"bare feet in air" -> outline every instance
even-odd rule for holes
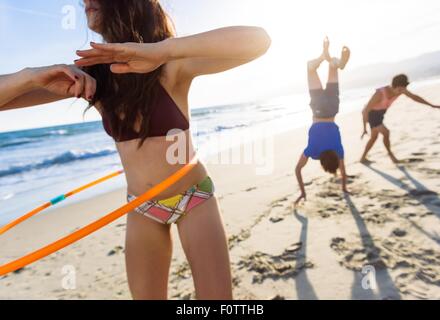
[[[308,62],[308,67],[309,71],[313,71],[318,69],[323,61],[327,61],[330,62],[331,60],[329,49],[330,43],[328,38],[327,36],[324,40],[323,45],[323,51],[321,55],[318,59],[312,60]]]
[[[341,57],[339,63],[339,68],[342,70],[344,70],[346,66],[350,59],[351,53],[350,49],[348,47],[344,46],[342,50]]]
[[[330,44],[330,42],[327,36],[324,40],[323,47],[323,56],[324,60],[328,61],[330,64],[331,60],[331,56],[329,50]]]

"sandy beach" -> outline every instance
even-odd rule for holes
[[[235,299],[440,299],[440,197],[437,193],[440,189],[440,112],[401,98],[386,116],[386,124],[391,129],[395,155],[405,161],[402,165],[395,166],[388,157],[382,144],[378,142],[369,157],[376,162],[368,167],[358,163],[365,141],[361,141],[361,112],[339,116],[338,121],[342,133],[352,196],[343,196],[336,178],[324,174],[317,161],[306,168],[305,179],[307,183],[308,201],[295,210],[292,205],[299,193],[294,173],[295,163],[306,145],[308,129],[304,128],[277,135],[274,143],[275,165],[273,175],[255,176],[255,165],[207,165],[216,186],[230,243]],[[125,217],[81,241],[20,271],[0,278],[0,299],[131,299],[126,280],[124,254]],[[104,214],[124,204],[126,190],[120,190],[35,217],[0,238],[1,247],[0,264],[5,263],[19,257],[93,221]],[[169,286],[169,299],[194,299],[192,276],[175,233],[175,247]],[[62,288],[64,266],[74,266],[76,273],[76,290],[66,290]],[[414,91],[432,101],[440,103],[440,85],[430,85]],[[365,274],[366,266],[374,267],[377,281],[375,288],[365,288]]]

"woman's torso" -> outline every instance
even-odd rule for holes
[[[159,183],[183,167],[192,157],[195,153],[190,130],[188,129],[182,131],[174,137],[178,137],[180,149],[185,151],[178,154],[179,160],[174,157],[167,159],[171,150],[175,150],[177,141],[174,139],[168,142],[166,136],[156,136],[147,138],[143,144],[139,147],[140,140],[138,139],[116,142],[116,146],[118,151],[125,171],[128,188],[128,193],[136,196],[140,196],[153,186]],[[176,86],[172,83],[178,82],[173,80],[167,71],[166,65],[164,69],[164,74],[160,82],[166,94],[174,103],[174,107],[178,108],[177,112],[181,112],[189,122],[188,94],[190,85],[185,86]],[[202,180],[207,176],[207,171],[203,164],[198,163],[192,171],[169,189],[156,198],[161,199],[170,197],[185,191]],[[98,112],[101,108],[97,105]],[[157,117],[156,121],[161,119]],[[171,154],[176,155],[172,151]]]
[[[377,89],[377,91],[381,96],[382,99],[379,102],[372,106],[372,110],[375,111],[387,111],[392,105],[398,97],[399,96],[393,96],[389,89],[389,87],[385,87]]]
[[[140,196],[153,186],[161,182],[181,168],[186,164],[182,163],[173,164],[168,162],[166,158],[169,147],[175,142],[166,141],[166,137],[154,137],[146,140],[140,149],[138,149],[139,140],[116,143],[117,147],[126,176],[128,188],[128,193],[136,196]],[[204,179],[207,175],[207,170],[200,162],[190,173],[158,197],[158,199],[168,198],[175,195],[183,192]],[[186,131],[184,135],[187,140],[186,144],[189,151],[193,150],[190,131]],[[189,161],[190,151],[185,160]]]

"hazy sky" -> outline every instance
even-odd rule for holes
[[[396,61],[439,49],[438,36],[440,32],[440,1],[436,0],[304,0],[162,0],[175,22],[180,36],[229,25],[259,25],[265,27],[273,38],[273,47],[263,59],[232,71],[219,75],[203,77],[196,81],[191,92],[191,106],[196,107],[225,104],[253,100],[278,93],[285,93],[291,87],[305,82],[305,62],[320,53],[323,36],[328,35],[332,41],[333,54],[338,54],[343,43],[349,45],[354,53],[351,68],[376,62]],[[71,63],[75,57],[74,50],[85,47],[89,40],[100,40],[87,31],[83,10],[78,0],[46,0],[24,1],[0,0],[0,41],[2,45],[0,52],[0,74],[16,71],[26,66],[37,66],[58,63]],[[24,110],[0,113],[0,131],[82,121],[83,103],[68,101],[47,106]],[[72,30],[62,28],[63,8],[66,4],[77,8],[76,27]],[[99,119],[95,113],[90,113],[86,119]]]

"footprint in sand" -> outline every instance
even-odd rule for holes
[[[116,246],[115,248],[108,252],[107,256],[112,256],[117,254],[121,252],[124,252],[124,248],[121,246]]]
[[[427,154],[423,152],[417,152],[413,153],[410,155],[418,157],[419,156],[426,156]]]
[[[428,175],[429,177],[433,176],[440,175],[440,170],[436,169],[428,168],[418,168],[418,171],[421,172],[422,172]]]
[[[330,192],[321,192],[317,194],[318,197],[327,198],[342,199],[342,197],[340,193]]]
[[[331,247],[337,254],[340,258],[340,264],[349,270],[360,271],[362,267],[369,264],[378,267],[386,268],[393,271],[391,275],[397,287],[402,294],[423,298],[420,294],[420,288],[424,287],[426,293],[430,287],[431,289],[440,286],[440,251],[423,247],[405,238],[406,230],[402,229],[395,229],[389,238],[383,239],[376,239],[364,238],[361,242],[358,238],[348,242],[345,238],[334,238],[331,243]]]
[[[278,216],[274,217],[271,217],[269,220],[271,221],[269,222],[276,223],[280,222],[284,220],[284,217]]]
[[[425,160],[424,159],[416,158],[410,158],[402,160],[402,163],[412,164],[417,163],[425,162]]]
[[[280,255],[272,255],[260,252],[257,252],[240,260],[238,264],[238,269],[245,269],[248,271],[252,271],[256,273],[253,278],[253,283],[262,283],[268,279],[276,280],[281,279],[288,279],[296,277],[303,269],[312,268],[314,265],[310,262],[304,260],[300,252],[302,247],[302,243],[296,243],[291,246]]]
[[[413,218],[418,216],[418,214],[414,213],[402,213],[401,216],[407,219]]]
[[[326,219],[331,217],[331,215],[329,213],[324,210],[319,210],[318,212],[321,218]]]
[[[400,209],[400,205],[393,203],[387,202],[389,203],[382,204],[381,207],[387,209],[397,210]]]
[[[397,228],[399,229],[394,229],[392,232],[393,235],[397,237],[405,237],[407,235],[407,231],[403,229],[401,229]]]

